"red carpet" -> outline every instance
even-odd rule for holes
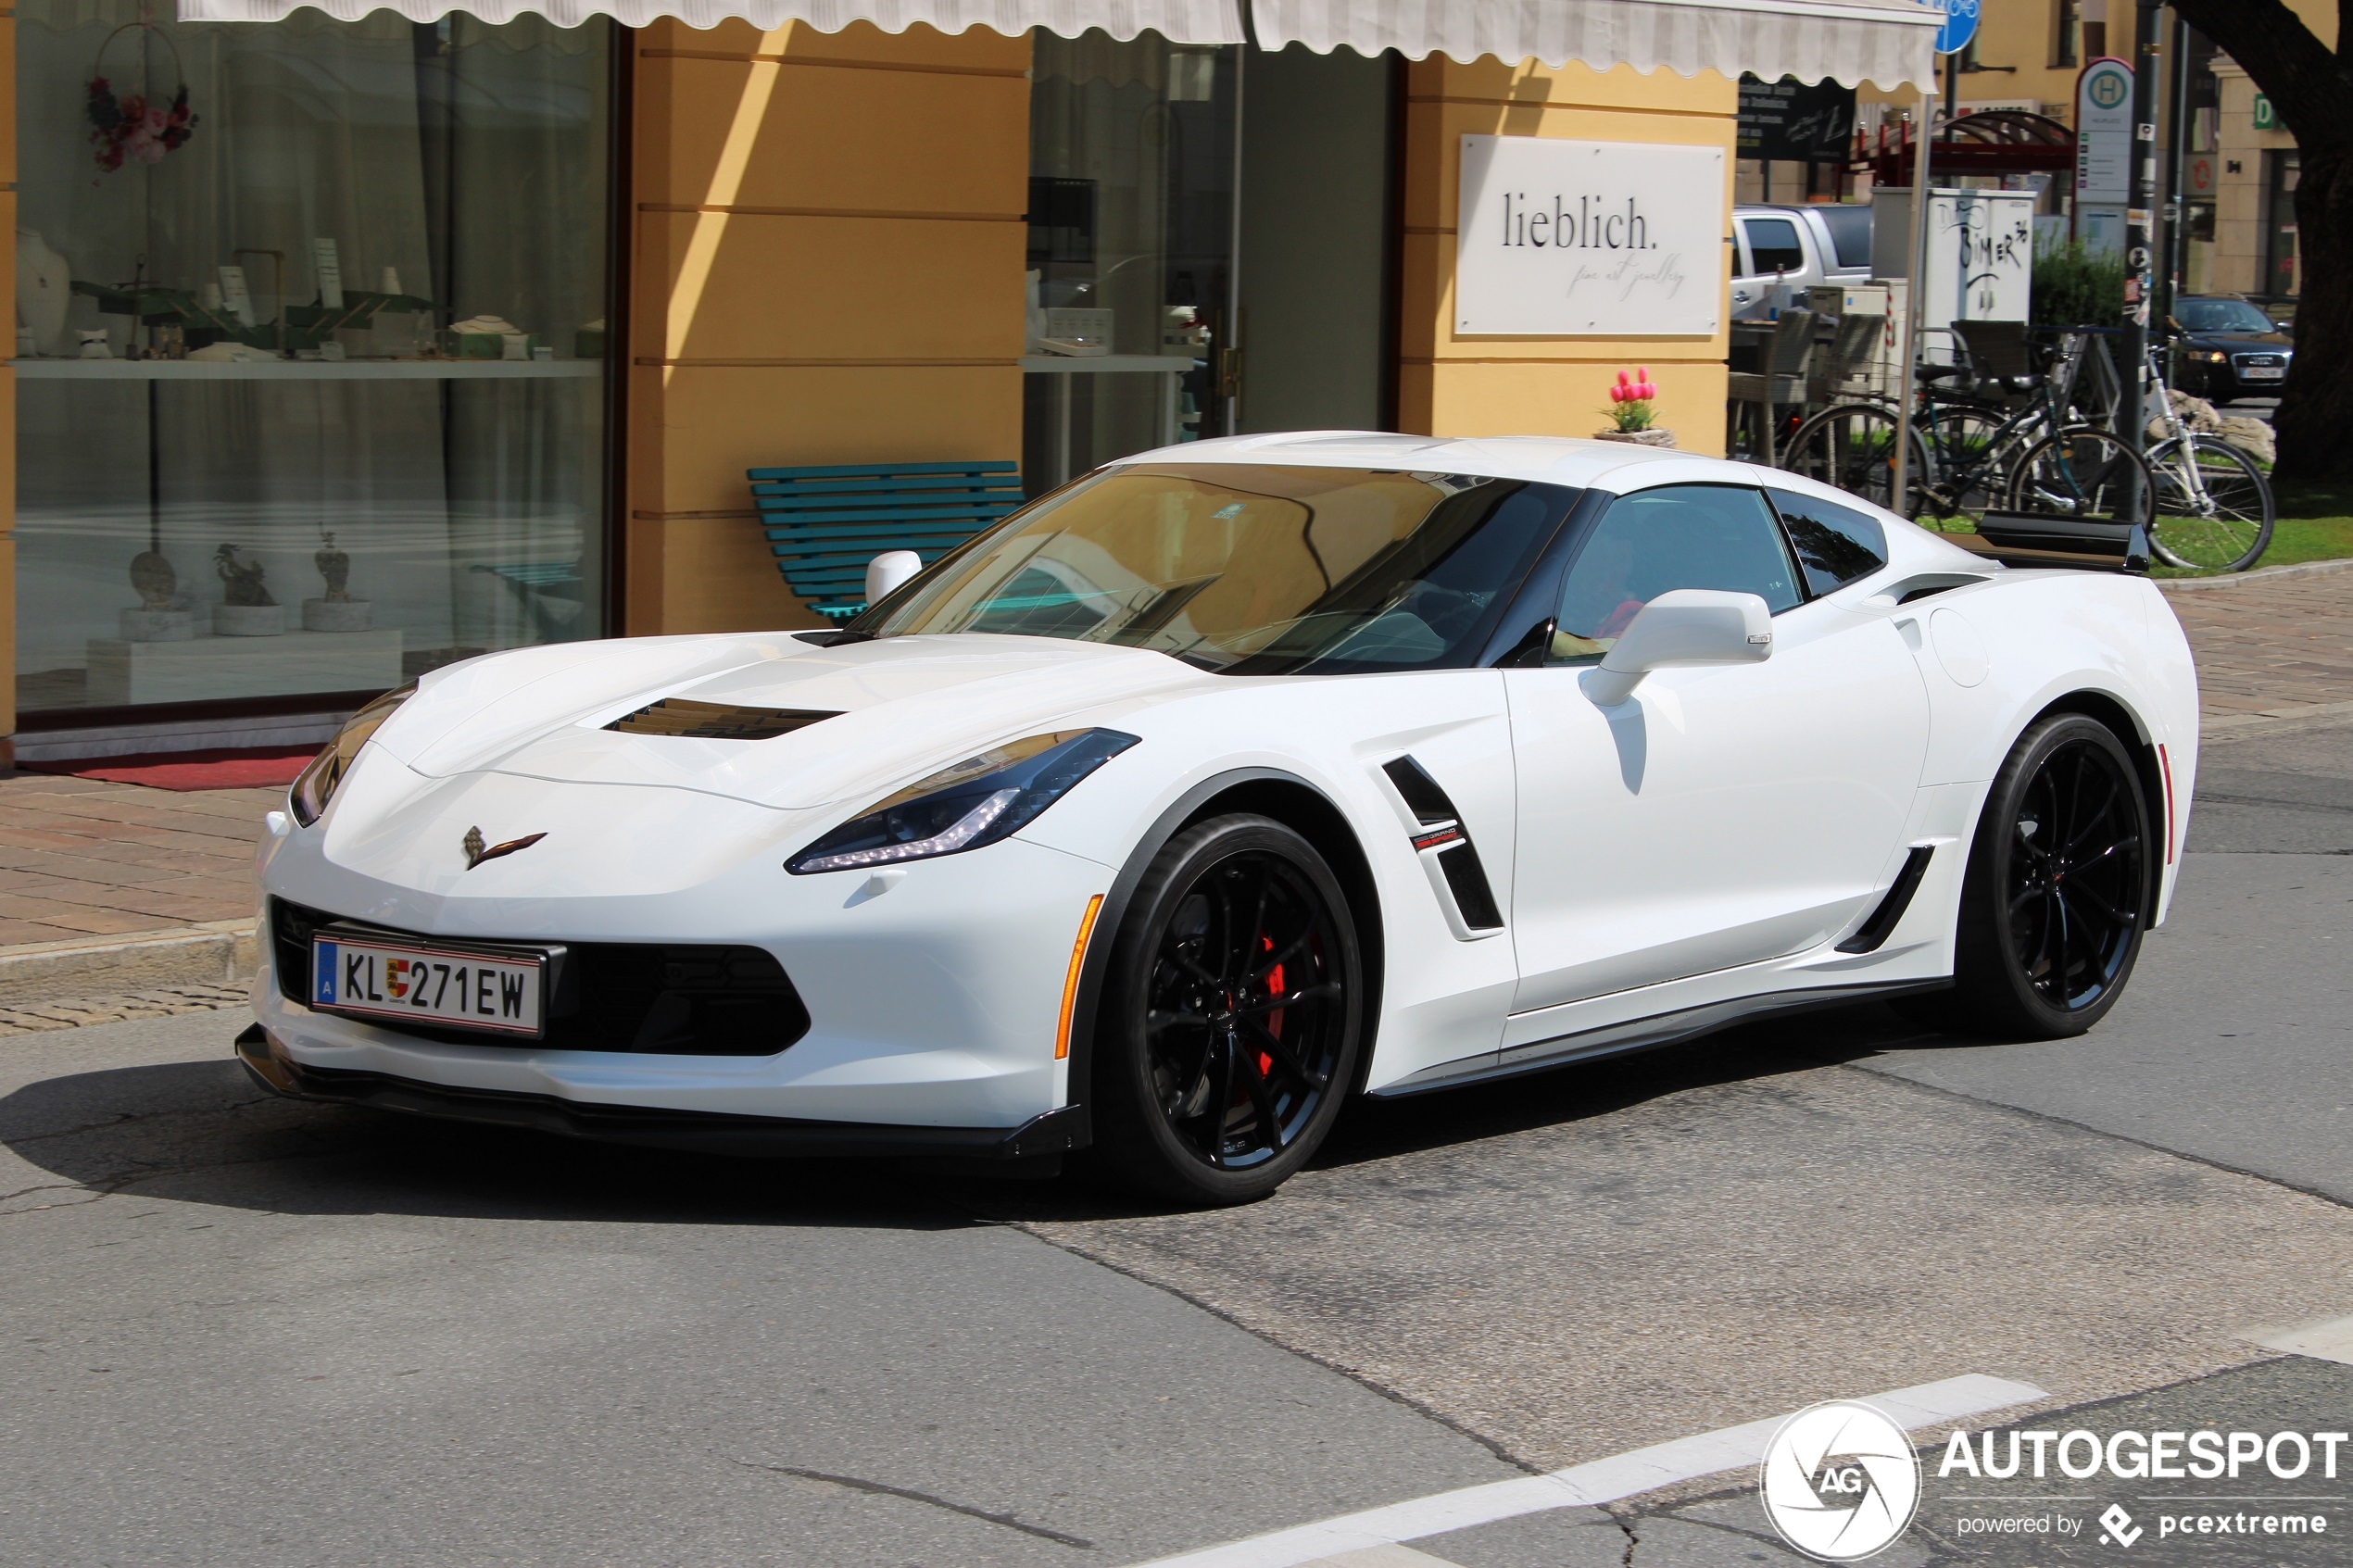
[[[290,784],[320,748],[279,749],[219,749],[180,753],[47,762],[19,762],[22,770],[140,785],[180,792]]]

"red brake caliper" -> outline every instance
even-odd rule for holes
[[[1265,979],[1270,995],[1280,995],[1284,989],[1284,968],[1279,962],[1272,967]],[[1279,1038],[1283,1015],[1281,1009],[1267,1014],[1266,1026],[1269,1033]],[[1272,1074],[1273,1060],[1271,1053],[1262,1052],[1258,1060],[1262,1076]],[[1271,952],[1273,947],[1271,937],[1262,935],[1263,950]]]

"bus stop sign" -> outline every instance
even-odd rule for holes
[[[1981,0],[1930,0],[1944,12],[1944,19],[1935,40],[1935,51],[1942,56],[1956,53],[1968,46],[1977,31],[1980,17]]]

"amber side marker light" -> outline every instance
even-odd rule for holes
[[[1070,959],[1060,1011],[1054,1057],[1056,1060],[1067,1060],[1076,1003],[1088,944],[1103,901],[1102,894],[1092,897],[1081,920]]]

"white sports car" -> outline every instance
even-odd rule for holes
[[[2144,577],[2006,568],[1829,488],[1774,470],[1617,444],[1322,433],[1213,440],[1125,460],[1050,495],[895,588],[843,630],[631,639],[520,649],[442,669],[364,709],[295,786],[258,861],[270,941],[241,1059],[285,1094],[633,1141],[749,1151],[1047,1157],[1088,1146],[1132,1179],[1190,1202],[1236,1202],[1266,1193],[1310,1158],[1351,1094],[1398,1097],[1667,1043],[1775,1010],[1893,997],[1918,1016],[2024,1037],[2080,1033],[2113,1006],[2171,893],[2196,759],[2198,699],[2188,646],[2164,599]]]

